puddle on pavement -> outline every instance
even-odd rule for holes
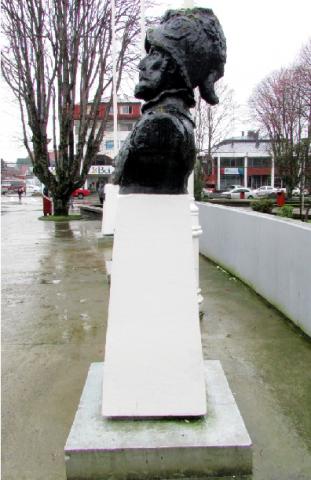
[[[36,406],[41,399],[40,423],[46,412],[53,385],[59,386],[53,404],[62,408],[57,413],[63,420],[63,396],[69,377],[76,381],[70,391],[76,390],[78,376],[82,388],[88,364],[103,357],[109,290],[105,274],[104,259],[111,258],[111,250],[100,249],[95,238],[101,227],[100,222],[73,222],[62,224],[38,221],[38,214],[32,204],[26,216],[17,205],[11,205],[9,214],[3,220],[7,229],[4,240],[5,255],[9,260],[4,263],[3,293],[3,346],[13,352],[8,362],[11,370],[10,398],[14,407],[31,405],[31,401],[17,403],[17,386],[22,395],[33,391],[36,384],[33,380],[37,374],[37,386],[48,380],[46,397],[43,392],[31,399]],[[295,475],[302,464],[308,462],[303,444],[310,446],[311,436],[310,413],[310,345],[274,311],[237,281],[231,281],[214,266],[200,263],[200,278],[206,316],[202,321],[204,353],[221,361],[243,416],[254,429],[255,480],[279,479],[290,480],[308,477]],[[17,429],[12,428],[13,448],[20,450],[26,444],[21,436],[16,444]],[[277,469],[282,466],[282,472],[287,469],[295,474],[277,476]],[[79,399],[80,390],[73,401],[72,414]],[[235,476],[234,480],[251,480],[252,477]],[[19,471],[23,472],[24,464],[20,459]],[[12,462],[12,472],[16,473],[16,462]],[[73,358],[76,371],[72,375]],[[280,428],[273,431],[272,426]]]

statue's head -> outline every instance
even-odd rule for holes
[[[182,77],[178,67],[171,55],[161,48],[152,45],[148,51],[148,54],[143,58],[139,64],[139,82],[136,86],[135,91],[135,96],[142,99],[149,100],[155,97],[165,90],[168,90],[187,87]]]
[[[146,35],[145,44],[147,55],[139,64],[140,74],[139,82],[135,90],[135,95],[145,100],[149,100],[165,90],[180,88],[185,88],[191,91],[198,86],[202,98],[211,105],[218,103],[218,99],[215,93],[214,86],[215,82],[223,76],[226,57],[226,41],[220,23],[211,9],[195,8],[190,10],[169,10],[164,16],[159,25],[148,30]]]

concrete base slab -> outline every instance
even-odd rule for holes
[[[190,478],[249,474],[252,470],[252,444],[220,363],[219,361],[204,361],[207,398],[207,415],[199,419],[172,419],[134,420],[106,419],[101,416],[102,377],[103,363],[92,363],[78,409],[65,448],[67,480],[103,480],[112,478],[117,480],[134,479],[165,479],[186,477]]]

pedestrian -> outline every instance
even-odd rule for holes
[[[48,188],[46,187],[44,187],[43,192],[43,210],[44,216],[51,215],[52,215],[52,201],[49,195]]]
[[[105,198],[105,185],[104,183],[100,183],[98,187],[98,193],[101,206],[102,204],[103,206],[103,202]]]
[[[24,193],[24,190],[22,186],[19,186],[17,191],[19,199],[19,203],[21,203],[22,194]]]

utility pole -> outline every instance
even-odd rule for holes
[[[113,93],[113,130],[114,146],[113,153],[115,158],[118,152],[118,128],[117,121],[118,115],[117,92],[117,88],[116,81],[117,83],[116,74],[116,42],[115,19],[115,0],[111,0],[111,10],[112,14],[111,18],[112,40],[112,61],[113,73],[112,71],[113,77],[112,86],[113,90],[112,95]]]
[[[141,54],[142,58],[143,58],[145,54],[145,50],[144,45],[146,32],[145,23],[145,0],[141,0],[140,2],[141,10]]]

